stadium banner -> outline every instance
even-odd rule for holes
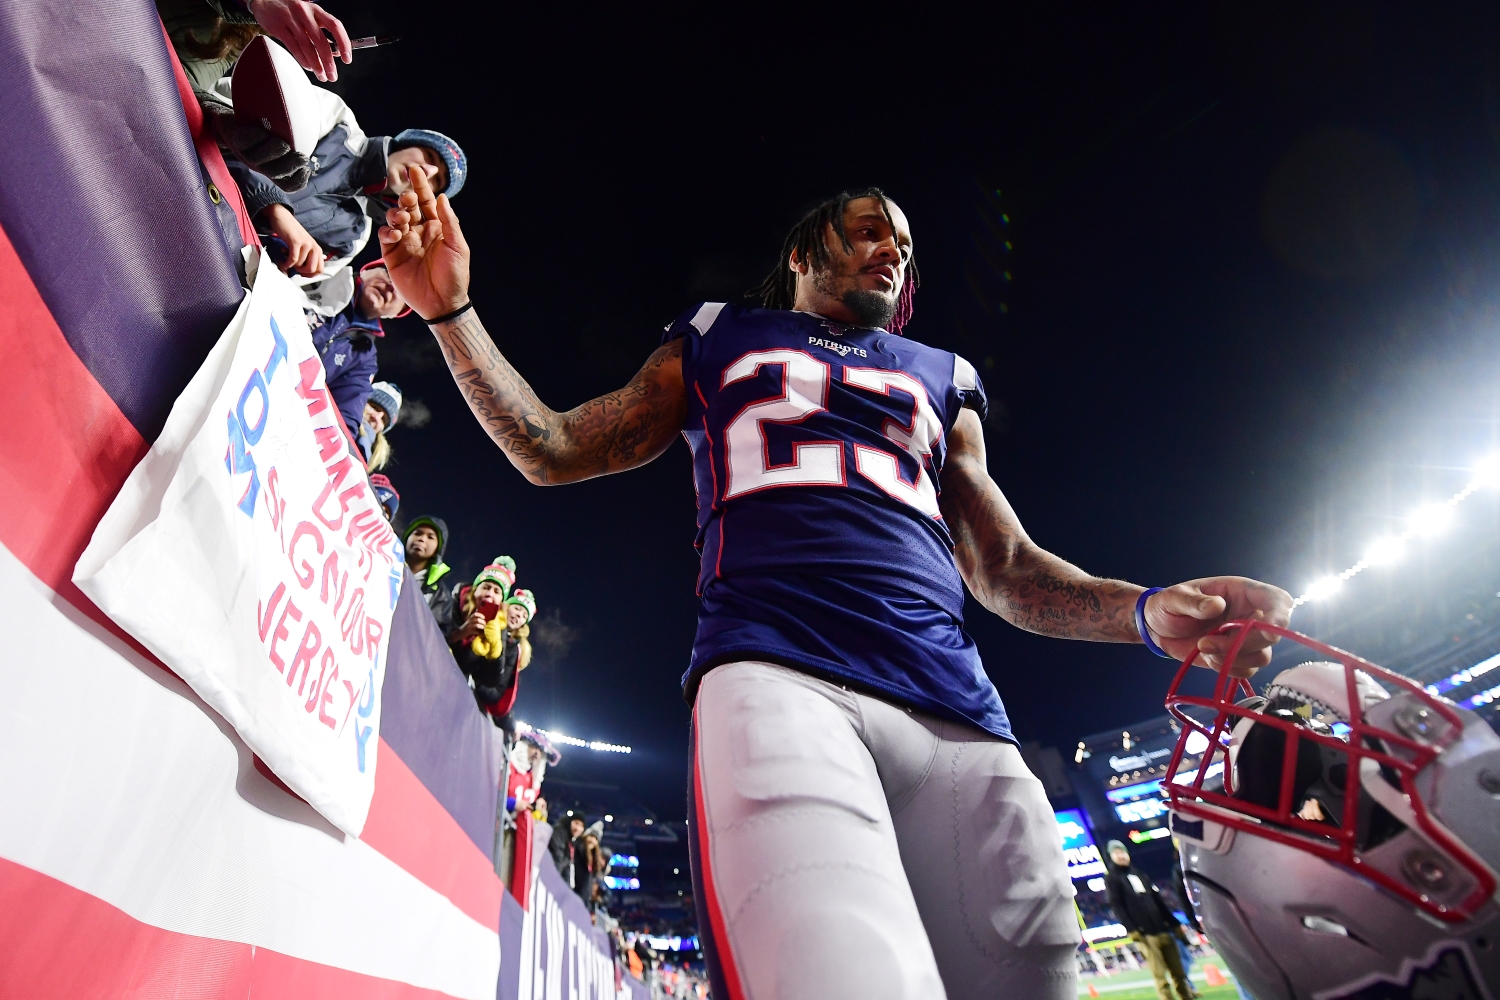
[[[364,826],[373,792],[388,637],[403,578],[403,552],[351,448],[291,281],[248,249],[252,291],[171,410],[164,429],[100,522],[74,571],[74,581],[105,613],[157,656],[225,719],[280,779],[339,829],[358,837]]]
[[[615,961],[609,935],[595,926],[587,908],[558,872],[548,850],[552,827],[544,822],[534,825],[529,908],[524,910],[508,895],[504,902],[509,919],[502,918],[502,950],[505,956],[498,992],[499,1000],[530,1000],[534,997],[567,997],[579,1000],[648,1000],[650,993],[642,982],[622,972]]]

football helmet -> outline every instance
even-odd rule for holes
[[[1167,707],[1182,729],[1164,781],[1189,897],[1211,941],[1254,1000],[1500,999],[1500,906],[1496,899],[1500,853],[1500,737],[1476,714],[1428,693],[1416,682],[1286,628],[1244,620],[1223,627],[1239,634],[1225,662],[1231,663],[1253,628],[1297,642],[1321,656],[1281,672],[1260,696],[1246,682],[1221,671],[1211,698],[1184,694],[1183,683],[1195,656],[1182,664],[1169,691]]]

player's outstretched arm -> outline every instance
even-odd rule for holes
[[[965,408],[947,437],[948,451],[942,474],[941,510],[955,542],[958,566],[971,592],[985,607],[1021,628],[1044,635],[1106,642],[1141,642],[1134,620],[1135,603],[1144,589],[1136,584],[1093,576],[1033,543],[988,471],[982,430],[976,413]],[[1279,588],[1242,577],[1212,577],[1181,583],[1153,595],[1146,603],[1145,618],[1153,639],[1168,653],[1183,659],[1197,647],[1202,665],[1217,669],[1226,655],[1232,637],[1209,634],[1227,621],[1249,618],[1286,625],[1291,611],[1291,596]],[[1236,675],[1247,676],[1270,661],[1272,639],[1258,632],[1247,639],[1233,668]]]
[[[398,291],[419,315],[437,320],[429,323],[454,378],[476,418],[510,460],[533,484],[550,485],[580,481],[646,464],[663,453],[683,427],[686,417],[686,396],[681,369],[681,340],[658,348],[626,387],[561,413],[546,406],[500,352],[473,309],[468,307],[469,249],[446,195],[434,197],[424,172],[412,168],[409,175],[414,189],[403,194],[379,233],[384,259]]]

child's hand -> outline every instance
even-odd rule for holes
[[[324,251],[285,205],[275,204],[267,207],[264,212],[273,234],[281,238],[288,246],[288,259],[282,266],[283,271],[289,272],[293,269],[304,276],[311,277],[322,273],[325,259]]]
[[[458,633],[459,641],[466,641],[477,635],[482,631],[486,621],[483,615],[476,611],[468,617]]]

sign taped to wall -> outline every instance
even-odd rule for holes
[[[373,795],[387,639],[402,580],[403,551],[351,450],[292,283],[273,266],[254,267],[253,289],[172,410],[163,432],[122,488],[75,568],[74,581],[103,611],[156,655],[226,719],[278,777],[341,830],[359,836]]]

